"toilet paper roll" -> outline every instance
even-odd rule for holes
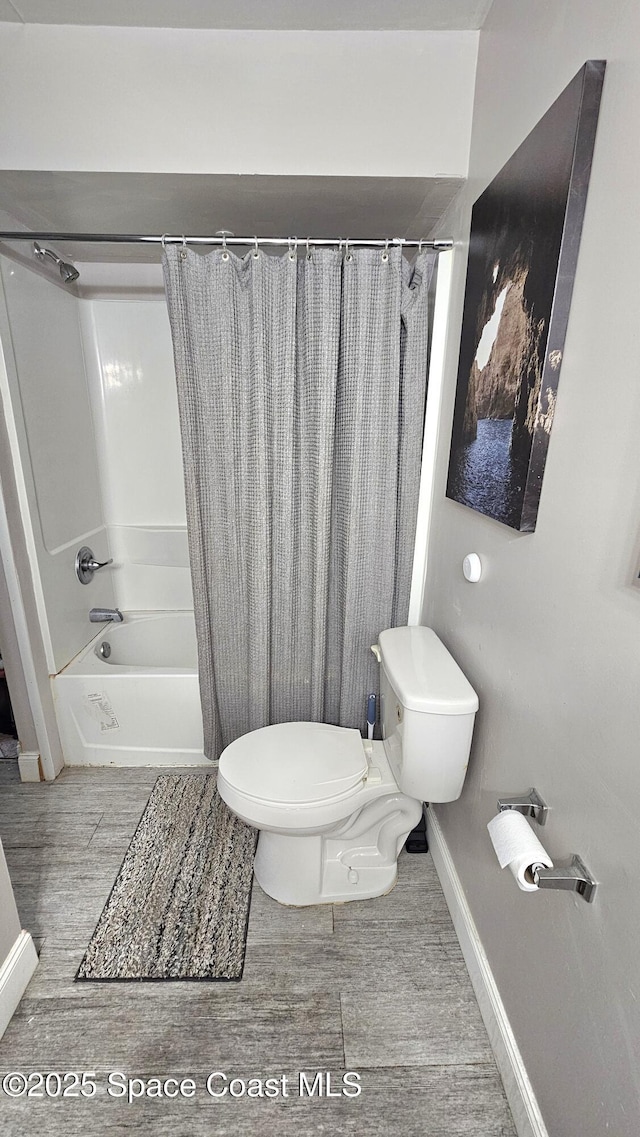
[[[553,867],[553,862],[533,831],[525,815],[513,810],[504,810],[496,815],[487,825],[495,852],[501,868],[508,867],[522,891],[537,891],[538,885],[534,883],[533,874],[536,868]]]

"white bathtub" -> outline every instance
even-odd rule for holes
[[[66,765],[105,765],[132,766],[180,765],[210,765],[204,756],[201,708],[198,683],[196,638],[193,614],[186,612],[124,612],[124,623],[101,625],[97,635],[70,664],[52,679],[57,718]],[[108,659],[101,656],[100,648],[103,643],[109,644],[111,651]]]

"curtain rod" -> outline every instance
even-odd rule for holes
[[[0,231],[0,240],[25,241],[69,241],[89,243],[133,243],[207,245],[239,245],[244,246],[261,245],[293,248],[297,245],[331,246],[338,245],[380,247],[425,248],[439,252],[453,248],[453,239],[434,240],[397,238],[390,239],[300,238],[293,237],[285,238],[240,237],[230,235],[194,236],[111,234],[36,232],[23,231]]]

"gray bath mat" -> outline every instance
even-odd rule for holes
[[[257,832],[234,817],[217,794],[215,773],[159,776],[77,973],[76,980],[239,980],[242,975]]]

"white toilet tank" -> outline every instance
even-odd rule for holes
[[[381,678],[380,687],[381,702],[380,717],[385,748],[399,788],[409,796],[428,802],[448,802],[460,797],[467,767],[478,697],[459,667],[432,629],[421,626],[391,628],[380,633]]]

